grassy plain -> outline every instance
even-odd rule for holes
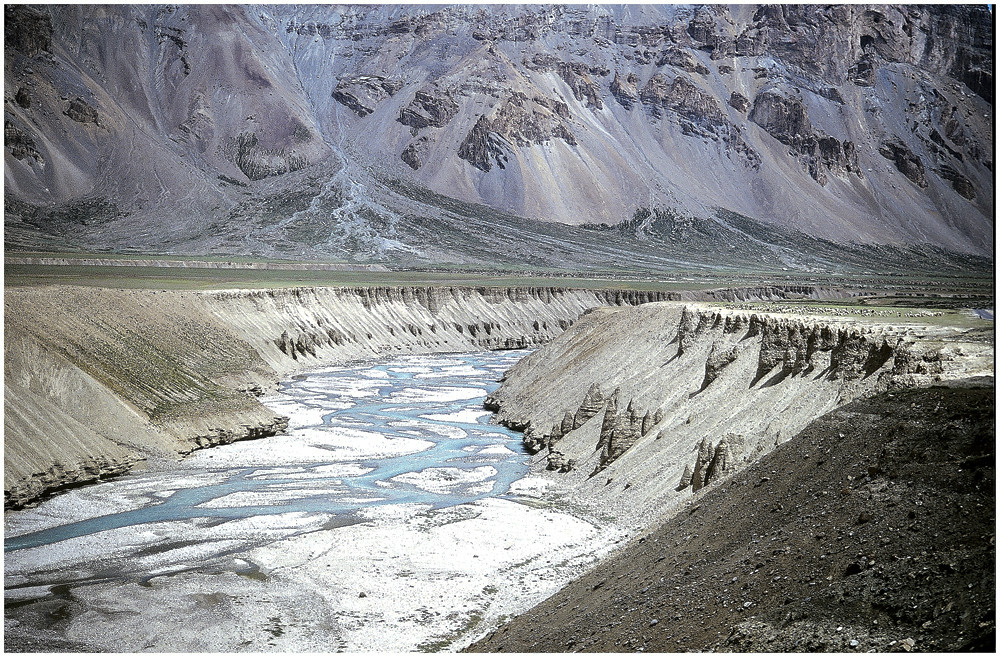
[[[995,292],[992,280],[979,276],[886,275],[820,274],[778,270],[769,275],[740,271],[673,270],[668,272],[576,271],[529,268],[478,269],[463,267],[444,267],[417,269],[394,269],[390,266],[388,271],[300,269],[304,262],[234,257],[197,257],[117,254],[53,253],[17,253],[15,259],[4,264],[4,286],[70,285],[124,289],[213,289],[274,288],[309,286],[360,287],[405,285],[422,286],[479,286],[490,287],[535,286],[662,291],[693,291],[723,288],[802,285],[837,288],[891,296],[906,306],[907,299],[920,298],[912,305],[923,305],[937,298],[944,307],[957,303],[966,307],[977,298],[981,307],[991,307]],[[25,264],[21,258],[70,258],[69,264]],[[263,262],[269,269],[211,268],[211,263],[233,263],[237,266]],[[153,259],[167,261],[177,266],[135,266],[127,261]],[[105,261],[99,264],[79,262],[97,259]],[[877,303],[868,299],[857,303],[866,304]],[[109,259],[123,264],[109,264]],[[190,266],[199,262],[205,267]]]
[[[973,308],[993,308],[993,300],[987,297],[965,297],[958,299],[951,297],[930,297],[918,298],[887,295],[854,299],[820,300],[803,300],[768,302],[723,303],[724,306],[769,313],[792,313],[802,315],[818,315],[862,319],[869,323],[901,326],[911,324],[922,326],[944,326],[974,329],[992,327],[995,322],[981,318],[973,312]]]

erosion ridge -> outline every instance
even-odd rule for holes
[[[524,445],[536,454],[533,469],[555,471],[552,482],[576,500],[638,524],[646,524],[704,487],[746,466],[798,433],[815,418],[857,398],[889,390],[977,376],[992,378],[993,346],[963,337],[960,330],[740,311],[693,304],[666,302],[631,308],[597,308],[554,341],[529,356],[508,372],[500,389],[485,401],[502,424],[525,431]]]
[[[611,290],[595,291],[554,288],[302,288],[250,291],[137,291],[54,286],[43,288],[8,288],[5,292],[5,508],[20,507],[62,487],[125,472],[149,456],[172,458],[198,448],[282,432],[287,421],[271,412],[255,398],[294,372],[385,355],[525,347],[546,342],[573,323],[586,309],[605,304],[636,304],[666,298],[664,293]]]

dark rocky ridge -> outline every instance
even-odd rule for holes
[[[618,7],[546,6],[513,7],[123,6],[110,7],[5,7],[5,110],[8,247],[58,243],[68,247],[144,249],[365,259],[409,258],[416,262],[480,262],[510,254],[502,245],[486,255],[471,248],[438,250],[420,226],[452,222],[440,206],[395,196],[393,181],[524,217],[578,224],[619,224],[642,206],[708,219],[705,208],[719,208],[830,241],[906,245],[928,243],[967,253],[992,254],[992,21],[985,7],[861,6]],[[117,206],[120,220],[68,232],[39,218],[86,202]],[[557,255],[519,256],[519,264],[559,264]],[[899,143],[887,168],[882,145]]]
[[[791,147],[792,151],[802,156],[810,175],[822,185],[826,185],[828,179],[827,172],[842,176],[850,174],[863,178],[855,144],[846,140],[842,143],[834,137],[814,132],[805,108],[799,99],[786,97],[776,90],[769,89],[761,92],[755,100],[748,119],[761,127],[781,143]]]
[[[469,647],[470,651],[558,652],[679,651],[993,651],[995,647],[995,544],[994,389],[955,387],[896,391],[853,402],[814,421],[804,431],[747,469],[706,489],[676,515],[546,601]]]
[[[379,101],[391,96],[403,86],[401,82],[388,80],[381,76],[368,75],[342,79],[338,83],[332,95],[335,100],[355,112],[359,117],[363,117],[373,112],[375,106]]]
[[[569,118],[565,103],[540,97],[530,99],[523,93],[515,91],[498,108],[494,117],[481,116],[459,147],[458,156],[484,172],[489,172],[494,164],[502,169],[508,160],[503,144],[513,144],[517,146],[527,146],[543,144],[556,137],[572,147],[578,143],[564,120]]]

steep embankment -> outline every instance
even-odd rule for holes
[[[993,388],[905,389],[853,402],[814,421],[800,435],[719,486],[713,487],[675,516],[545,602],[471,647],[474,651],[635,651],[658,652],[693,651],[995,651],[995,429]]]
[[[531,288],[518,289],[436,288],[305,289],[230,292],[134,291],[70,287],[5,290],[5,454],[4,481],[5,507],[20,507],[59,487],[124,472],[149,455],[174,456],[202,447],[281,432],[287,422],[261,405],[254,397],[291,372],[386,354],[422,353],[520,347],[546,342],[573,323],[584,310],[603,304],[634,304],[663,298],[659,293]]]
[[[46,492],[64,485],[125,471],[148,454],[173,455],[204,446],[279,431],[285,423],[257,402],[247,391],[273,379],[273,373],[253,350],[215,318],[194,296],[186,293],[144,292],[66,287],[5,290],[5,417],[5,450],[4,481],[5,506],[21,506]]]
[[[573,324],[584,311],[602,305],[633,305],[668,298],[668,293],[609,290],[569,290],[557,288],[394,288],[377,287],[351,289],[321,288],[203,293],[200,297],[217,319],[238,332],[280,376],[317,366],[394,354],[522,348],[545,343]]]
[[[507,374],[503,386],[486,401],[503,423],[525,430],[525,445],[538,453],[534,468],[552,470],[557,488],[616,517],[646,523],[693,493],[754,461],[800,431],[813,419],[854,399],[891,388],[980,374],[992,376],[992,346],[962,340],[958,329],[930,329],[828,318],[823,319],[747,312],[668,302],[627,309],[595,309],[553,343],[527,357]]]

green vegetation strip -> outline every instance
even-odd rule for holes
[[[991,280],[972,276],[875,276],[868,278],[846,275],[814,275],[792,272],[776,272],[770,275],[746,272],[721,273],[692,270],[653,272],[556,271],[552,270],[512,269],[483,270],[458,267],[386,271],[336,271],[280,268],[282,264],[299,265],[308,263],[259,259],[226,259],[235,262],[272,264],[273,269],[225,269],[147,266],[120,266],[105,264],[37,264],[5,263],[4,286],[71,285],[120,289],[245,289],[303,287],[360,287],[410,285],[415,286],[451,286],[517,287],[548,286],[581,288],[662,291],[695,291],[708,289],[800,285],[910,294],[926,298],[928,289],[943,294],[972,295],[992,300],[994,294]],[[20,254],[16,256],[136,259],[146,260],[157,256],[86,254]],[[198,258],[211,263],[213,258]],[[171,255],[170,260],[183,260]]]

